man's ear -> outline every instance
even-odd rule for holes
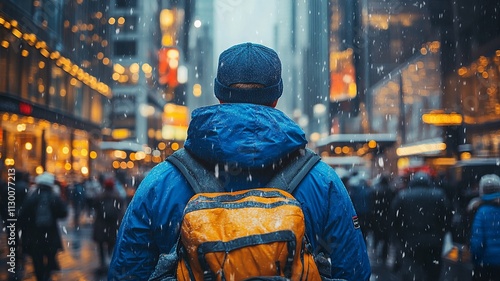
[[[268,106],[275,108],[277,104],[278,100],[276,100],[271,104]]]

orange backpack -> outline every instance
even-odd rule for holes
[[[224,192],[219,180],[184,150],[175,153],[167,159],[182,172],[196,193],[189,201],[186,206],[181,226],[177,252],[177,280],[314,280],[321,280],[306,234],[304,216],[300,204],[291,194],[295,188],[309,171],[319,160],[319,156],[308,150],[302,150],[289,160],[290,163],[280,170],[265,188],[257,188],[234,192]],[[176,280],[167,278],[151,279],[152,280]]]

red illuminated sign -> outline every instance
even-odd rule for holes
[[[159,83],[163,85],[167,84],[170,87],[175,87],[178,85],[177,74],[177,70],[179,63],[179,50],[175,48],[171,47],[166,47],[159,50],[158,55],[158,61]]]
[[[21,114],[27,115],[31,115],[33,110],[33,109],[32,105],[22,102],[20,102],[19,105],[19,110]]]

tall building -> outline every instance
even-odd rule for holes
[[[174,149],[178,149],[178,141],[182,142],[185,137],[186,119],[187,114],[185,112],[187,72],[186,63],[189,55],[188,38],[194,1],[187,0],[183,1],[165,0],[159,1],[113,0],[109,6],[109,30],[113,64],[112,84],[113,94],[112,100],[106,108],[109,119],[106,125],[106,140],[101,147],[109,152],[113,167],[118,171],[140,174],[146,169],[159,162]],[[173,143],[177,144],[172,148]]]
[[[459,160],[475,157],[499,157],[499,115],[498,72],[500,43],[499,3],[492,1],[451,1],[411,2],[399,0],[389,1],[353,1],[333,0],[329,2],[330,13],[329,26],[330,38],[330,113],[333,120],[331,130],[332,135],[318,142],[320,149],[328,155],[348,156],[357,154],[371,161],[373,168],[383,171],[403,173],[407,171],[425,167],[444,171]],[[358,147],[348,146],[345,154],[339,136],[345,134],[356,135],[363,134],[368,136],[359,140]],[[364,142],[376,137],[388,141],[385,136],[391,136],[396,143],[392,148],[380,146],[380,142],[374,142],[372,149]],[[375,151],[374,155],[365,151]],[[351,139],[351,143],[358,141]]]
[[[215,25],[214,20],[215,4],[213,0],[197,1],[193,14],[192,27],[189,34],[189,46],[190,60],[188,73],[189,78],[186,89],[186,95],[187,105],[190,110],[200,107],[217,103],[216,99],[213,92],[213,81],[215,77],[216,66],[217,64],[216,59],[217,55],[214,52],[214,31]]]
[[[94,1],[7,1],[0,2],[0,74],[0,113],[1,117],[0,148],[0,169],[2,173],[11,168],[29,172],[32,176],[47,171],[55,173],[59,180],[71,180],[83,176],[88,176],[101,169],[99,155],[99,144],[101,137],[101,125],[104,119],[102,108],[108,103],[112,95],[110,84],[111,71],[110,48],[104,20],[107,16],[106,4]]]

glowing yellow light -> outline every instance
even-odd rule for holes
[[[140,68],[138,63],[132,63],[129,67],[130,72],[135,73],[137,73],[139,71],[139,67]]]
[[[47,146],[46,151],[47,154],[52,154],[53,153],[53,149],[52,146]]]
[[[342,146],[342,153],[347,154],[350,152],[350,148],[348,146],[344,146],[343,148]]]
[[[36,174],[40,175],[41,174],[45,171],[44,170],[42,166],[37,166],[35,170]]]
[[[33,146],[32,143],[28,142],[26,142],[25,145],[26,150],[32,150]]]
[[[160,26],[163,28],[167,28],[171,26],[174,22],[175,18],[174,17],[174,12],[170,10],[166,9],[163,9],[160,13]]]
[[[171,146],[172,150],[176,151],[177,150],[180,148],[179,144],[176,142],[172,143]]]
[[[164,150],[166,148],[166,144],[164,142],[160,142],[158,145],[158,149],[160,150]]]
[[[194,84],[193,87],[193,95],[196,97],[200,97],[202,93],[202,88],[200,84]]]
[[[81,169],[80,170],[83,175],[87,175],[89,172],[88,167],[81,167]]]
[[[69,152],[69,148],[65,146],[65,147],[62,148],[63,155],[64,154],[68,154]]]
[[[70,163],[66,163],[65,162],[64,169],[68,171],[71,170],[72,166]]]
[[[89,155],[91,159],[96,159],[97,157],[97,153],[95,151],[91,151]]]
[[[472,157],[471,153],[469,152],[464,152],[460,154],[460,159],[465,160],[471,159]]]
[[[135,156],[136,160],[141,160],[145,158],[146,156],[145,152],[141,151],[138,151]]]
[[[370,140],[368,143],[368,147],[372,149],[376,148],[377,144],[378,143],[374,140]]]
[[[422,121],[427,124],[431,124],[436,126],[453,125],[459,125],[461,124],[463,119],[461,114],[455,113],[429,113],[427,114],[423,114],[422,117]]]
[[[22,132],[26,130],[26,124],[18,124],[17,126],[17,130],[18,132]]]
[[[466,67],[462,67],[458,69],[458,74],[461,76],[463,76],[467,74],[467,69]]]

